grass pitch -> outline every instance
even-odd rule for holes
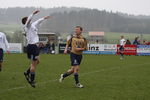
[[[33,88],[28,84],[23,75],[23,72],[28,68],[29,60],[27,59],[25,54],[12,54],[8,55],[5,55],[4,67],[2,72],[0,72],[0,100],[150,100],[150,60],[150,56],[125,56],[125,60],[119,60],[119,56],[111,55],[85,55],[81,66],[79,76],[80,74],[80,81],[85,87],[81,89],[75,87],[74,82],[73,76],[66,78],[63,83],[59,83],[58,81],[60,74],[68,70],[70,64],[69,55],[41,55],[41,61],[37,68],[36,73],[36,80],[37,84],[36,88]]]

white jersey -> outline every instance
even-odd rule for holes
[[[1,48],[6,51],[7,50],[9,50],[9,45],[5,34],[1,32],[0,33],[0,48]]]
[[[123,46],[125,45],[126,41],[125,39],[121,39],[120,41],[120,45]]]
[[[40,18],[40,19],[32,23],[30,21],[32,20],[33,14],[31,14],[28,18],[26,23],[23,28],[24,28],[25,34],[26,32],[27,44],[35,44],[39,42],[38,29],[39,28],[37,28],[40,23],[44,20],[44,18]]]

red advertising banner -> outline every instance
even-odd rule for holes
[[[125,45],[124,50],[124,55],[136,55],[137,53],[137,46],[135,45]],[[117,54],[121,54],[119,52],[120,45],[117,45]]]

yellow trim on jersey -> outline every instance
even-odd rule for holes
[[[77,51],[76,48],[85,48],[86,51],[87,49],[87,40],[81,35],[79,36],[74,36],[70,39],[67,41],[67,43],[68,47],[71,43],[71,52],[78,55],[81,55],[83,51]]]

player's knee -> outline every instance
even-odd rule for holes
[[[35,70],[37,64],[34,60],[31,65],[31,69],[34,70]]]
[[[33,65],[30,70],[31,72],[35,72],[35,67]]]
[[[32,63],[33,66],[35,66],[40,63],[39,60],[34,60]]]
[[[79,69],[77,67],[75,70],[74,68],[74,73],[78,73]]]
[[[78,71],[79,70],[79,66],[76,66],[75,69],[76,70]]]
[[[69,69],[68,71],[69,73],[73,73],[74,70],[73,69]]]

